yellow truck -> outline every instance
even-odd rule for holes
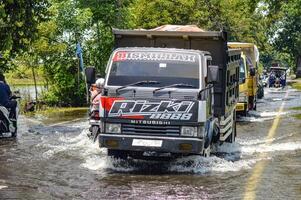
[[[236,106],[236,111],[241,114],[246,115],[249,110],[256,110],[256,106],[258,87],[259,73],[258,75],[259,53],[258,48],[253,43],[228,42],[228,49],[241,49],[241,57],[239,79],[239,100]]]

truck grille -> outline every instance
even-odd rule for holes
[[[152,125],[134,124],[122,124],[122,133],[129,134],[141,134],[146,135],[144,134],[161,135],[180,135],[180,126],[160,125]]]

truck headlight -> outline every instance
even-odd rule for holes
[[[121,124],[111,123],[106,123],[106,133],[121,133]]]
[[[239,95],[239,99],[238,102],[247,102],[248,98],[244,93],[240,93]]]
[[[181,136],[185,136],[196,137],[198,136],[198,131],[197,127],[183,126],[181,128]]]

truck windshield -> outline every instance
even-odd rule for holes
[[[156,84],[144,84],[138,86],[145,87],[161,87],[174,84],[181,83],[185,84],[192,85],[196,88],[200,87],[199,86],[199,59],[197,54],[180,52],[151,51],[119,51],[114,54],[112,64],[108,79],[108,85],[115,85],[122,86],[130,84],[134,82],[145,81],[147,80],[156,81]]]
[[[239,83],[243,83],[246,77],[246,72],[245,65],[243,61],[244,60],[241,60],[239,66],[239,73],[240,71],[239,76]]]

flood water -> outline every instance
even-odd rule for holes
[[[60,118],[55,120],[42,117],[32,118],[21,116],[19,120],[19,134],[17,140],[0,140],[0,199],[244,199],[301,199],[301,120],[295,119],[292,115],[298,112],[289,108],[301,105],[301,93],[291,89],[284,89],[266,88],[264,99],[260,100],[257,107],[257,111],[252,111],[248,117],[241,117],[237,126],[238,135],[235,144],[218,146],[217,154],[207,158],[196,156],[185,157],[167,163],[144,161],[126,162],[112,159],[106,156],[106,150],[99,148],[97,143],[93,143],[86,137],[88,125],[85,115],[74,116],[73,121],[64,123],[68,119]],[[275,124],[277,113],[281,116],[278,127],[274,132],[270,130]],[[280,114],[278,111],[282,104],[284,109]],[[268,134],[273,137],[266,138]]]
[[[35,90],[35,86],[33,85],[23,85],[19,86],[12,86],[11,90],[14,92],[15,91],[19,91],[21,97],[25,99],[31,100],[35,100],[36,96]],[[43,86],[39,85],[38,84],[37,89],[38,97],[42,94],[43,90],[46,90]]]

